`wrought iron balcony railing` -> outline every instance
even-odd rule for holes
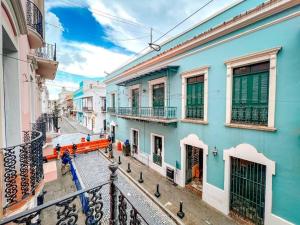
[[[51,201],[31,209],[25,211],[0,221],[0,225],[4,225],[13,222],[17,224],[34,224],[38,225],[43,224],[60,224],[58,225],[66,224],[73,225],[78,224],[79,221],[85,221],[79,224],[93,225],[100,224],[112,224],[110,225],[125,224],[138,225],[149,224],[143,216],[139,212],[136,206],[133,205],[117,185],[117,173],[116,171],[118,166],[116,164],[112,164],[108,167],[111,171],[110,179],[106,182],[84,189],[78,191],[70,194],[57,200]],[[53,217],[52,221],[43,221],[44,217],[40,216],[40,215],[47,210],[55,210],[57,215]],[[81,205],[78,200],[77,202],[76,199],[80,199]],[[77,209],[82,206],[81,210]]]
[[[54,44],[47,44],[46,42],[45,46],[40,48],[36,49],[36,53],[35,51],[36,56],[44,59],[56,61],[56,44],[52,45]]]
[[[27,12],[27,25],[37,32],[43,39],[43,16],[41,12],[37,6],[32,2],[29,0],[27,0],[26,6]]]
[[[161,166],[162,166],[162,156],[154,153],[153,156],[153,162],[158,165]]]
[[[84,112],[89,112],[93,111],[93,107],[91,106],[83,106],[82,108]]]
[[[204,118],[204,107],[202,106],[186,106],[186,118],[189,119],[198,119],[200,120]]]
[[[126,116],[144,118],[164,119],[167,120],[176,119],[177,117],[177,107],[139,107],[135,108],[129,107],[119,107],[117,113],[118,115],[122,116]]]
[[[116,112],[116,108],[114,107],[107,107],[107,112],[113,114],[117,113]]]
[[[236,105],[238,104],[233,104],[232,109],[232,115],[231,122],[234,123],[245,124],[256,125],[267,126],[268,124],[268,106],[266,105],[254,105],[242,104]]]
[[[35,193],[36,188],[43,179],[44,175],[43,170],[43,154],[42,150],[43,142],[43,137],[41,132],[33,130],[34,131],[23,131],[23,139],[24,143],[19,145],[2,148],[1,150],[3,154],[4,168],[4,182],[5,188],[4,190],[5,206],[8,207],[24,199],[30,195]]]

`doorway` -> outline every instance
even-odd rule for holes
[[[230,188],[230,212],[233,217],[237,216],[248,222],[250,222],[259,225],[264,225],[265,200],[266,180],[266,166],[264,165],[241,159],[233,157],[231,157],[231,165]]]
[[[115,126],[113,125],[111,125],[111,133],[112,143],[115,143]]]
[[[139,134],[138,130],[132,129],[132,142],[131,140],[132,144],[132,150],[133,154],[138,154],[139,142]]]
[[[203,182],[203,149],[195,147],[190,145],[186,145],[186,178],[185,183],[190,187],[198,191],[202,192]]]

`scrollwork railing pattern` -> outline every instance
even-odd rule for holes
[[[37,131],[27,131],[23,133],[23,137],[24,143],[22,144],[10,147],[2,148],[4,165],[4,185],[5,183],[4,195],[6,203],[6,207],[10,206],[16,203],[29,196],[30,193],[34,194],[37,185],[40,183],[44,176],[43,171],[43,156],[42,150],[43,142],[41,133]]]
[[[118,187],[116,183],[117,179],[117,175],[116,171],[118,166],[114,162],[109,168],[112,172],[109,180],[103,183],[84,189],[79,190],[57,200],[47,202],[32,209],[30,209],[0,221],[0,225],[6,225],[12,223],[26,225],[54,224],[59,225],[79,225],[83,224],[88,225],[98,225],[102,224],[119,225],[128,225],[126,224],[134,225],[149,224],[142,216],[137,209],[126,197]],[[55,213],[57,217],[51,217],[51,221],[43,219],[50,217],[45,217],[44,210],[52,210],[45,213],[52,215]],[[87,206],[88,206],[87,210],[81,210]]]

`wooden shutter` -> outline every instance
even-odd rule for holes
[[[267,62],[239,68],[234,69],[233,83],[232,96],[232,122],[238,122],[247,123],[263,125],[267,125],[268,115],[268,108],[269,86],[269,63]]]

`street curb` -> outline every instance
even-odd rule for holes
[[[163,211],[178,225],[185,225],[183,222],[178,219],[176,215],[175,215],[168,209],[163,206],[161,202],[160,202],[150,193],[138,183],[135,179],[130,176],[120,167],[117,168],[132,182],[148,197]],[[114,161],[108,158],[107,155],[100,150],[99,149],[100,154],[102,154],[108,161],[113,162],[115,162]]]

